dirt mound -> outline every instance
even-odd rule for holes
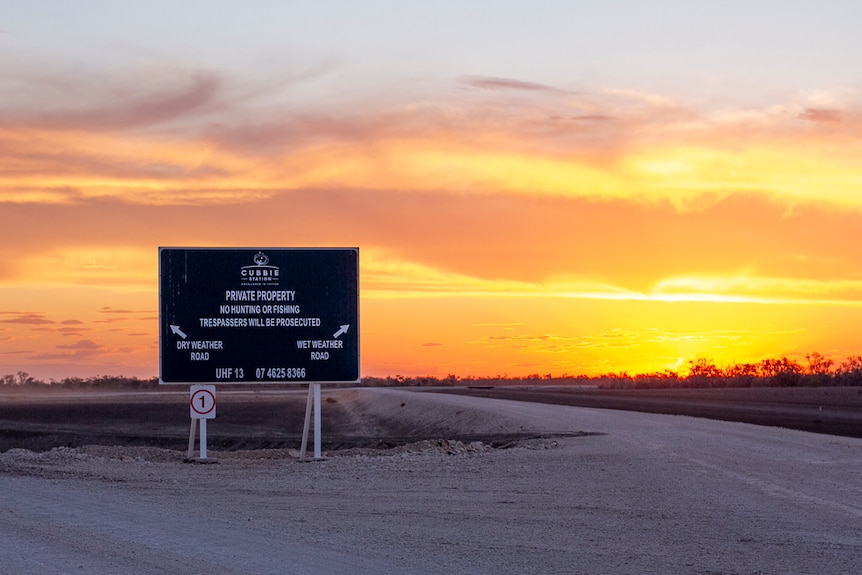
[[[23,449],[33,452],[46,452],[56,448],[80,448],[84,446],[118,446],[143,449],[154,448],[175,452],[187,450],[190,424],[186,395],[173,392],[135,394],[50,394],[0,399],[0,452]],[[538,428],[525,429],[524,422],[497,414],[485,407],[467,407],[452,402],[450,397],[379,389],[324,389],[322,397],[322,449],[327,452],[354,450],[387,450],[415,445],[419,442],[452,442],[449,448],[456,449],[479,442],[492,448],[502,448],[528,440],[539,440],[553,436]],[[224,392],[218,395],[218,417],[208,423],[208,449],[226,453],[244,451],[287,453],[300,447],[307,395],[304,391]]]

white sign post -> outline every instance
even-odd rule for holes
[[[305,461],[309,428],[311,422],[312,406],[313,404],[314,448],[314,460],[321,460],[321,406],[320,383],[313,383],[309,385],[301,445],[300,454],[300,460]]]
[[[195,425],[198,420],[200,421],[200,455],[199,460],[203,462],[207,460],[207,420],[215,418],[216,414],[216,389],[215,385],[193,385],[190,389],[190,409],[191,425],[188,458],[191,461],[193,454],[195,429]]]

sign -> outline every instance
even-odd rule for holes
[[[190,390],[190,415],[191,419],[214,419],[216,415],[215,385],[193,385]]]
[[[274,383],[359,382],[358,248],[159,248],[160,308],[160,383]]]

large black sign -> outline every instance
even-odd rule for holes
[[[264,383],[355,382],[359,380],[358,249],[331,249],[159,248],[160,299],[160,383]]]

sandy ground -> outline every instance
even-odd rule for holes
[[[396,421],[403,432],[535,436],[502,450],[480,442],[426,441],[389,450],[363,448],[334,451],[323,461],[299,462],[293,449],[209,451],[219,464],[182,464],[183,451],[154,447],[116,446],[62,447],[42,453],[16,448],[0,454],[0,573],[186,573],[241,574],[431,573],[736,574],[857,574],[862,572],[862,440],[679,416],[636,413],[386,389],[327,391],[361,426]]]

